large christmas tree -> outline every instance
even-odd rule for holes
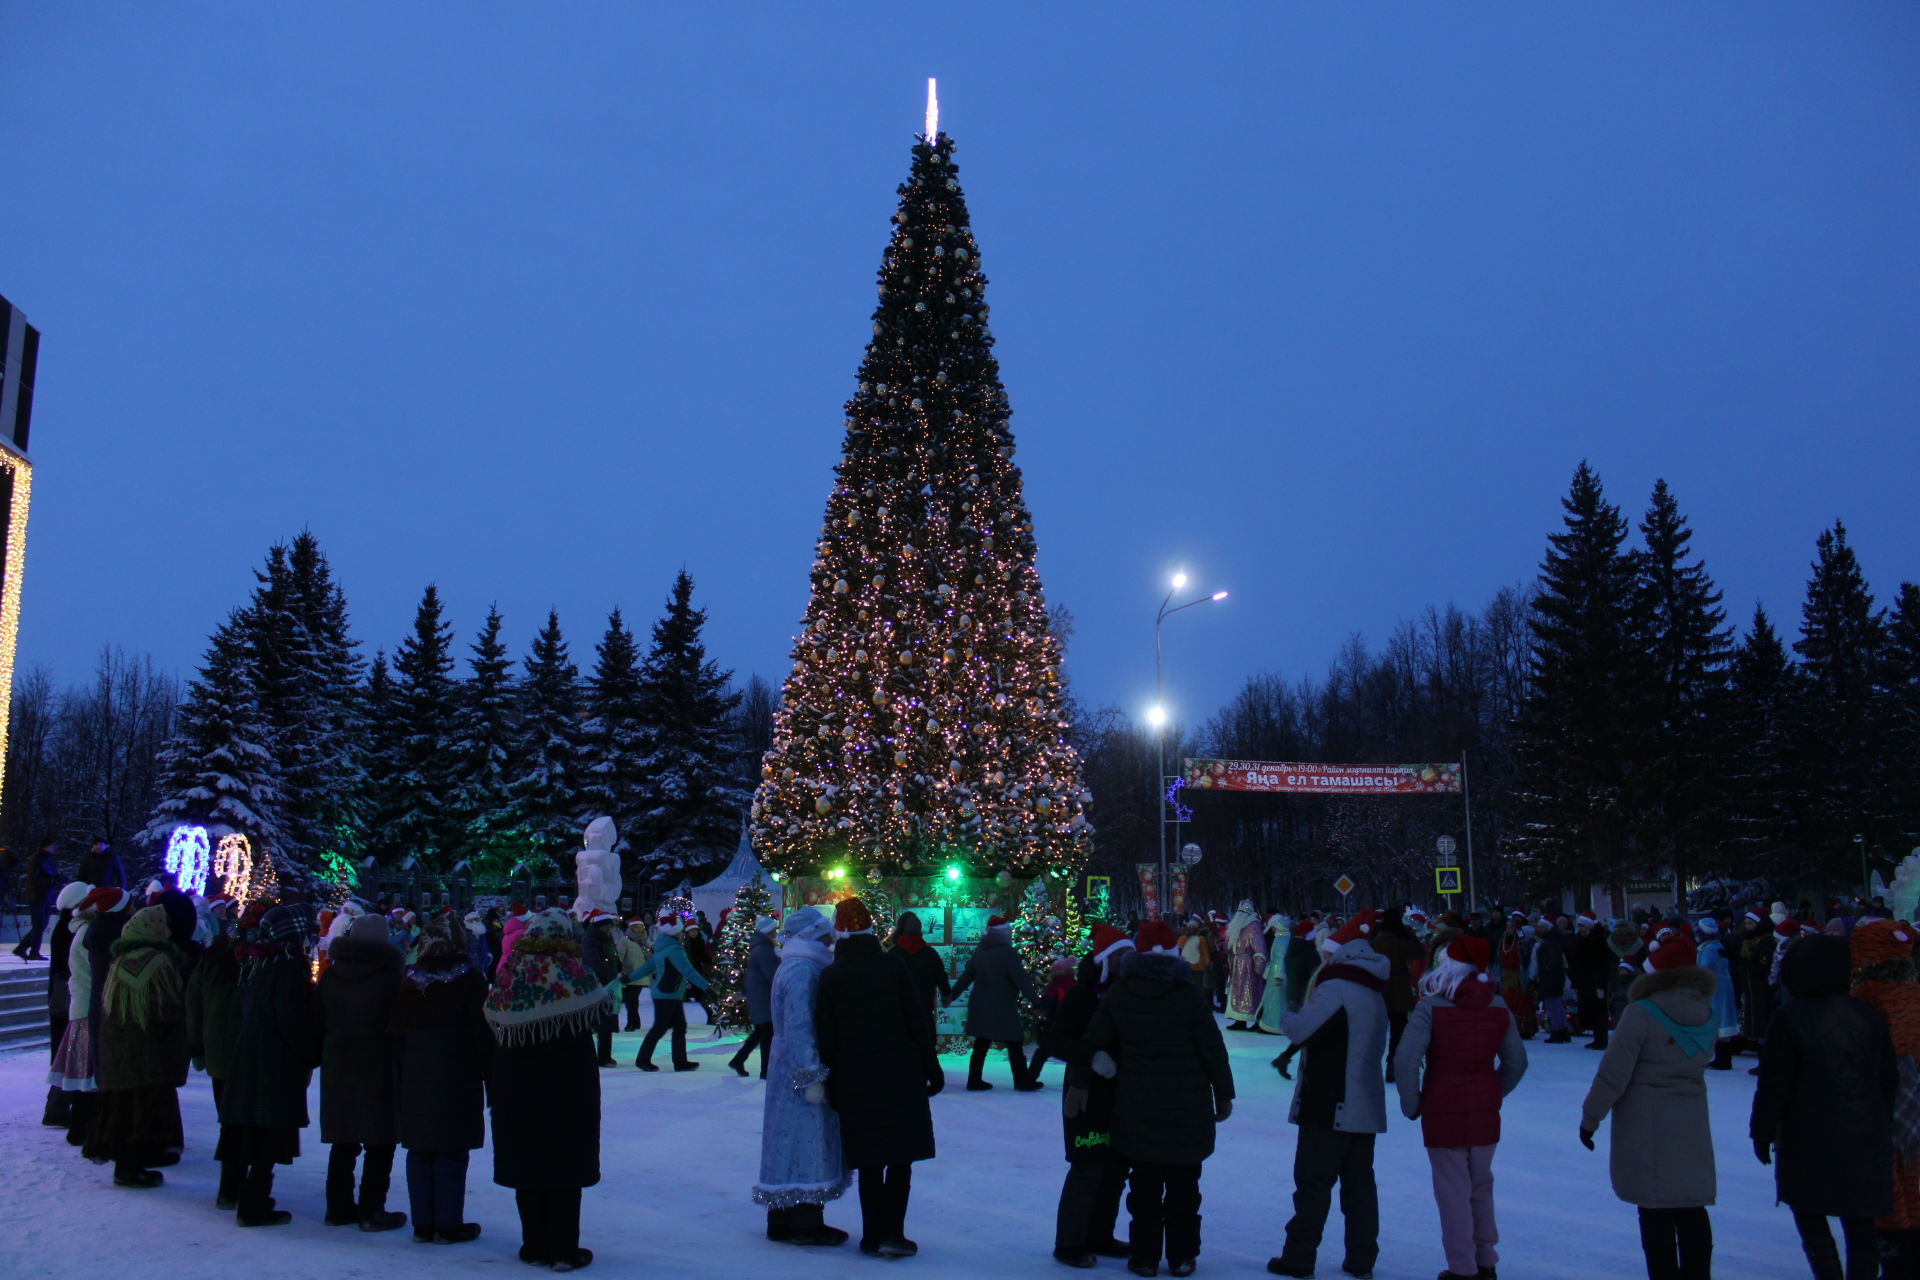
[[[855,395],[846,405],[844,446],[813,563],[811,596],[752,809],[754,847],[764,863],[788,875],[878,878],[957,867],[973,874],[1071,872],[1083,864],[1091,841],[1078,757],[1067,739],[1057,645],[1050,631],[1027,508],[987,320],[985,284],[947,134],[919,140],[879,275],[879,300]]]

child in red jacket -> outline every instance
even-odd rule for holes
[[[1485,939],[1456,936],[1420,984],[1422,996],[1410,1018],[1393,1065],[1404,1115],[1421,1120],[1441,1224],[1447,1269],[1437,1280],[1469,1280],[1491,1273],[1498,1260],[1490,1165],[1500,1136],[1500,1103],[1525,1074],[1528,1059],[1513,1017],[1486,974],[1490,949]]]

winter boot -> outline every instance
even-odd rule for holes
[[[745,1066],[744,1059],[737,1055],[728,1061],[728,1066],[741,1078],[748,1078],[749,1074]]]
[[[848,1233],[825,1224],[823,1218],[823,1206],[819,1204],[800,1204],[791,1210],[792,1231],[786,1242],[803,1246],[838,1246],[844,1244],[848,1238]]]
[[[1803,1240],[1803,1249],[1811,1267],[1814,1280],[1845,1280],[1838,1244],[1829,1236],[1824,1239],[1811,1241]]]
[[[1052,1254],[1053,1258],[1064,1265],[1078,1269],[1090,1269],[1097,1266],[1098,1260],[1092,1253],[1069,1250],[1055,1249]]]
[[[433,1235],[436,1244],[458,1244],[470,1242],[478,1238],[481,1233],[481,1226],[477,1223],[461,1223],[448,1227],[437,1228]]]
[[[790,1240],[793,1230],[791,1219],[792,1210],[782,1208],[768,1208],[767,1213],[767,1225],[766,1230],[767,1238],[772,1241],[782,1242]]]
[[[50,1127],[68,1127],[71,1110],[69,1095],[56,1085],[49,1088],[41,1123]]]
[[[1721,1070],[1731,1070],[1733,1063],[1733,1041],[1729,1039],[1721,1039],[1716,1042],[1714,1056],[1710,1064],[1710,1069]]]

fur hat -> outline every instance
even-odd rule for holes
[[[367,943],[379,943],[391,945],[391,936],[387,922],[378,916],[364,916],[355,919],[345,936],[352,941]]]
[[[777,919],[771,916],[761,915],[755,918],[754,925],[755,932],[761,934],[769,934],[773,933],[778,923]]]
[[[1701,918],[1695,927],[1696,935],[1711,938],[1717,938],[1720,930],[1719,922],[1711,916]]]
[[[843,937],[871,933],[874,923],[870,911],[858,897],[848,897],[840,901],[835,908],[834,919],[834,934]]]
[[[55,904],[57,910],[72,910],[78,907],[93,890],[93,886],[81,881],[67,883],[59,892]]]
[[[1351,942],[1369,939],[1379,918],[1377,911],[1367,908],[1358,912],[1342,926],[1330,936],[1335,945],[1343,946]]]
[[[1911,959],[1914,953],[1915,931],[1911,925],[1886,919],[1876,919],[1859,923],[1850,935],[1851,962],[1854,967],[1863,969],[1892,960]]]
[[[832,923],[825,914],[814,907],[805,907],[787,914],[783,924],[784,939],[788,941],[801,940],[809,941],[826,939],[832,932]]]
[[[1650,944],[1647,962],[1648,971],[1657,972],[1685,966],[1697,965],[1697,951],[1691,938],[1675,933],[1659,939]]]
[[[1135,949],[1143,953],[1174,954],[1178,949],[1178,939],[1171,926],[1162,921],[1152,920],[1142,924],[1133,940]]]

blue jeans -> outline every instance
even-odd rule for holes
[[[413,1226],[416,1233],[437,1230],[449,1230],[463,1224],[465,1183],[469,1160],[469,1152],[440,1152],[408,1148],[406,1158],[406,1175]]]

